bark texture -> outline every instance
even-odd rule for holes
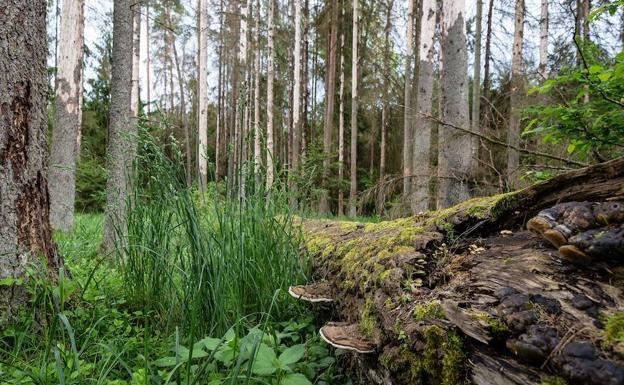
[[[523,44],[524,30],[524,18],[525,11],[524,0],[517,0],[515,10],[515,24],[513,52],[511,74],[511,81],[512,87],[510,101],[510,112],[507,142],[509,145],[507,152],[507,181],[508,187],[512,188],[517,182],[519,178],[520,157],[519,152],[512,147],[518,148],[520,144],[520,120],[521,100],[524,93],[522,70]]]
[[[344,177],[344,160],[345,150],[344,143],[345,139],[344,104],[345,74],[345,61],[344,48],[345,34],[343,30],[340,37],[341,41],[340,50],[340,74],[339,83],[340,81],[339,90],[339,123],[338,146],[338,181],[339,185],[338,198],[338,215],[344,215],[344,192],[342,188],[342,184]],[[344,5],[341,9],[341,13],[344,21]]]
[[[207,156],[208,146],[208,118],[207,114],[208,100],[208,85],[207,81],[208,69],[208,58],[207,54],[208,44],[208,5],[206,0],[198,0],[198,4],[199,20],[198,24],[199,28],[198,37],[199,41],[198,52],[199,57],[198,66],[198,140],[199,144],[198,149],[198,155],[199,187],[202,192],[206,190],[208,175],[208,160]]]
[[[445,0],[442,5],[441,28],[441,94],[442,98],[441,117],[443,122],[462,127],[469,127],[468,85],[467,72],[467,53],[465,27],[465,0]],[[445,208],[469,198],[469,181],[472,158],[471,143],[472,139],[469,134],[461,133],[449,126],[441,125],[439,129],[438,151],[438,179],[437,208]]]
[[[620,384],[624,382],[624,361],[621,344],[605,340],[604,319],[619,311],[623,303],[624,269],[623,262],[590,268],[578,268],[559,259],[556,251],[545,242],[524,230],[526,221],[540,210],[561,202],[571,201],[624,199],[624,158],[574,171],[517,192],[469,200],[451,208],[397,220],[372,224],[318,220],[305,221],[303,225],[308,249],[315,258],[315,275],[324,278],[334,291],[335,306],[327,316],[334,320],[354,323],[377,345],[376,354],[352,355],[347,360],[360,382],[370,384],[435,384],[452,385],[470,383],[494,385],[544,384],[547,376],[559,376],[574,384]]]
[[[548,79],[547,70],[548,48],[549,15],[549,7],[548,0],[541,0],[541,10],[539,23],[540,27],[539,59],[538,73],[542,81]]]
[[[422,16],[420,25],[421,29],[419,47],[418,92],[416,106],[417,114],[415,128],[413,163],[413,172],[414,176],[412,188],[411,208],[413,213],[426,211],[430,208],[429,195],[429,188],[431,176],[430,157],[432,122],[428,117],[432,112],[433,107],[432,103],[434,72],[434,56],[435,50],[434,45],[435,37],[437,5],[436,0],[422,0]]]
[[[358,9],[358,4],[359,0],[353,0],[353,18],[352,41],[352,77],[351,82],[352,86],[351,95],[351,140],[350,163],[350,183],[349,206],[349,215],[352,217],[356,216],[357,202],[357,156],[358,128],[357,124],[358,106],[358,26],[359,22]]]
[[[64,0],[62,7],[61,26],[59,40],[54,125],[52,132],[49,175],[50,205],[50,224],[55,230],[68,231],[73,228],[74,216],[76,172],[76,163],[79,155],[82,114],[84,33],[84,0]]]
[[[108,251],[114,250],[116,241],[121,241],[125,233],[124,229],[127,212],[127,200],[129,196],[130,175],[132,166],[128,161],[128,154],[132,151],[131,147],[137,130],[132,118],[132,72],[133,50],[127,48],[133,46],[133,13],[132,6],[136,3],[132,0],[115,0],[113,15],[113,35],[110,118],[109,137],[107,152],[107,167],[108,171],[107,190],[107,200],[105,210],[103,248]]]
[[[43,256],[47,266],[47,271],[52,279],[57,277],[60,260],[52,240],[52,230],[49,223],[49,199],[46,175],[47,171],[47,78],[46,55],[47,51],[46,22],[46,1],[11,0],[4,3],[5,7],[0,12],[0,280],[9,279],[21,280],[25,278],[25,266],[37,264]],[[16,314],[16,309],[26,301],[26,289],[16,281],[16,285],[0,285],[0,325],[10,317]]]
[[[412,122],[412,103],[411,99],[412,89],[412,70],[414,42],[414,0],[408,0],[408,11],[407,20],[406,43],[405,68],[404,98],[403,140],[403,194],[408,199],[410,195],[412,168],[413,131]]]
[[[275,51],[274,43],[275,37],[275,27],[274,23],[275,9],[275,0],[269,0],[268,11],[268,35],[267,90],[267,137],[266,166],[267,168],[266,183],[267,190],[272,187],[274,180],[274,124],[273,120],[274,96],[274,81]]]

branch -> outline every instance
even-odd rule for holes
[[[525,149],[503,142],[499,140],[480,133],[474,132],[468,129],[445,122],[431,115],[419,114],[423,117],[435,122],[478,137],[492,144],[498,145],[515,150],[519,152],[540,157],[558,161],[561,162],[579,167],[585,167],[589,164],[563,158],[546,153],[537,151],[533,151]]]

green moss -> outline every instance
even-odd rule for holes
[[[414,319],[419,322],[424,321],[436,319],[441,319],[445,317],[445,313],[438,302],[428,302],[430,303],[418,304],[414,307],[413,315]]]
[[[384,303],[384,308],[385,306],[386,310],[392,310],[395,306],[394,302],[391,297],[388,297]]]
[[[463,349],[463,344],[461,338],[454,333],[449,333],[446,340],[443,344],[444,355],[442,361],[442,385],[459,385],[467,382],[466,377],[465,362],[466,358]]]
[[[483,312],[473,312],[472,317],[476,320],[483,321],[488,325],[491,333],[496,337],[502,337],[508,334],[509,330],[506,324],[497,318],[494,317],[487,313]]]
[[[604,341],[604,345],[611,346],[618,343],[624,343],[624,312],[617,312],[612,315],[605,318]]]
[[[366,336],[370,337],[377,325],[377,315],[375,309],[374,302],[372,298],[367,298],[365,303],[360,312],[360,316],[359,327],[361,332]]]
[[[540,379],[540,385],[567,385],[567,384],[566,380],[560,377],[556,376],[547,376]]]

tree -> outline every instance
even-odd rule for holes
[[[136,136],[137,129],[132,118],[131,96],[132,88],[132,71],[133,51],[127,47],[133,47],[133,15],[132,6],[136,4],[134,0],[115,0],[113,11],[113,44],[110,118],[109,139],[107,151],[107,167],[108,171],[107,190],[107,201],[105,209],[103,246],[105,250],[112,251],[116,244],[125,233],[124,226],[127,213],[127,200],[129,196],[130,175],[132,164],[128,162],[127,155],[131,150],[132,136]]]
[[[345,77],[345,68],[344,45],[345,38],[344,29],[341,32],[340,41],[341,39],[340,48],[340,76],[339,83],[340,81],[339,90],[339,128],[338,151],[338,190],[339,188],[338,197],[338,215],[344,215],[344,194],[342,186],[344,175],[344,154],[345,150],[344,145],[345,136],[344,123],[344,99]],[[344,3],[341,8],[342,19],[344,22]]]
[[[476,12],[475,33],[474,61],[473,70],[472,105],[472,114],[471,127],[472,131],[476,133],[480,132],[480,114],[481,92],[481,45],[482,17],[483,0],[477,0]],[[475,135],[472,139],[472,144],[473,158],[472,163],[473,171],[473,175],[476,175],[478,166],[478,162],[476,162],[479,152],[479,140]]]
[[[254,55],[255,59],[254,68],[255,81],[254,90],[254,135],[254,173],[256,184],[256,188],[258,188],[260,184],[260,169],[262,164],[261,157],[261,143],[260,120],[260,67],[261,63],[260,54],[260,1],[256,0],[255,20]]]
[[[541,13],[539,22],[540,28],[539,58],[538,74],[540,75],[540,80],[543,81],[548,78],[547,70],[548,48],[549,15],[548,0],[541,0]]]
[[[482,112],[483,116],[483,126],[488,128],[490,117],[491,106],[490,93],[491,76],[490,71],[491,55],[492,30],[493,20],[493,5],[495,0],[490,0],[488,8],[488,16],[486,35],[484,64],[483,87],[483,95],[482,99],[486,102],[486,106]]]
[[[198,157],[199,185],[200,191],[205,192],[206,190],[208,175],[208,160],[207,156],[208,146],[208,118],[207,114],[208,102],[208,85],[207,81],[208,69],[207,53],[208,45],[208,5],[206,0],[198,0],[198,10],[199,14],[198,23],[198,87],[197,91],[198,101],[198,139],[199,144],[198,149]]]
[[[353,0],[353,19],[352,42],[352,75],[351,114],[351,142],[350,165],[350,183],[349,206],[349,214],[352,218],[356,215],[357,193],[357,149],[358,129],[357,125],[358,103],[358,4],[359,0]]]
[[[439,128],[438,175],[437,208],[445,208],[469,198],[469,188],[468,183],[472,153],[471,148],[471,137],[467,134],[459,131],[451,126],[466,128],[470,125],[468,99],[467,66],[467,55],[464,12],[465,6],[464,0],[444,0],[442,5],[441,28],[441,71],[440,75],[441,91],[441,119],[444,123]]]
[[[515,15],[514,41],[511,74],[511,82],[512,88],[510,98],[510,113],[507,140],[509,146],[507,150],[507,183],[508,187],[512,187],[516,184],[519,174],[519,152],[517,149],[520,144],[520,105],[522,96],[524,92],[522,73],[522,61],[524,26],[524,0],[516,0]]]
[[[413,43],[414,35],[413,31],[414,23],[414,0],[408,0],[408,12],[407,21],[406,44],[405,67],[404,101],[403,154],[403,193],[406,200],[410,195],[410,190],[412,170],[412,156],[411,156],[413,145],[412,141],[413,135],[411,103],[412,73],[413,50],[414,42]]]
[[[8,284],[0,285],[0,324],[17,313],[17,308],[24,304],[27,299],[26,287],[17,283],[25,278],[27,266],[38,263],[43,257],[49,276],[53,279],[58,276],[58,270],[61,262],[52,239],[52,231],[49,220],[48,186],[46,177],[47,157],[47,115],[46,111],[48,90],[46,66],[47,40],[46,31],[46,1],[10,0],[3,3],[6,8],[0,15],[0,117],[0,189],[2,196],[0,202],[0,280]]]
[[[390,36],[392,25],[392,19],[391,19],[394,0],[388,0],[386,10],[386,21],[384,29],[384,48],[383,71],[383,86],[381,127],[380,160],[380,174],[379,179],[382,184],[385,180],[386,166],[386,159],[387,135],[389,116],[389,107],[388,102],[390,81]],[[382,214],[383,210],[384,202],[383,188],[382,190],[380,187],[376,203],[378,214]]]
[[[291,131],[292,133],[292,144],[291,151],[292,155],[291,170],[291,178],[298,172],[300,151],[301,125],[300,123],[301,115],[300,109],[301,105],[301,47],[302,43],[301,0],[294,0],[295,12],[295,31],[293,77],[292,121]],[[295,198],[292,198],[292,205],[295,206]],[[292,183],[293,190],[295,185]],[[295,190],[293,196],[296,194]]]
[[[79,155],[80,141],[80,132],[82,117],[83,83],[84,20],[84,0],[66,0],[63,2],[58,53],[58,62],[55,105],[54,126],[52,133],[49,176],[48,174],[50,197],[50,223],[53,228],[58,230],[67,231],[73,228],[76,178],[76,163]]]
[[[429,189],[431,172],[430,161],[430,150],[431,142],[432,122],[429,116],[432,114],[432,95],[433,95],[435,39],[437,5],[435,0],[422,0],[422,17],[420,25],[421,29],[419,47],[418,94],[416,104],[417,117],[415,127],[413,163],[414,181],[412,188],[411,208],[413,213],[429,210]]]
[[[268,36],[267,91],[267,145],[266,164],[267,169],[266,184],[268,190],[272,187],[274,180],[274,124],[273,120],[274,104],[274,88],[275,46],[274,48],[275,32],[274,20],[275,12],[275,0],[269,0],[268,19]]]
[[[323,149],[324,155],[322,177],[322,194],[320,199],[319,212],[324,213],[329,212],[329,193],[327,184],[328,180],[328,172],[330,165],[330,159],[333,131],[334,106],[335,98],[336,53],[338,26],[338,0],[331,0],[332,8],[330,25],[328,58],[327,58],[326,81],[325,112],[324,119],[323,144]]]

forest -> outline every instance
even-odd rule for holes
[[[376,384],[381,385],[624,385],[624,0],[0,0],[0,384],[195,385],[205,384],[324,385]]]

